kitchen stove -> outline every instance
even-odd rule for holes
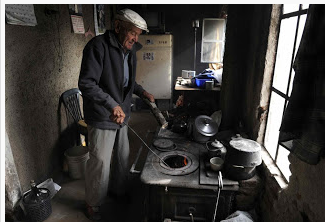
[[[161,128],[158,132],[151,148],[168,166],[165,165],[157,156],[150,152],[148,153],[146,161],[141,174],[141,181],[147,185],[146,203],[147,205],[147,221],[163,221],[166,217],[172,220],[193,221],[211,221],[212,219],[217,196],[218,184],[218,178],[212,172],[208,173],[209,169],[206,164],[206,155],[207,151],[204,144],[195,142],[183,136]],[[217,214],[217,219],[223,219],[231,213],[233,209],[233,202],[235,193],[239,188],[238,181],[234,181],[223,177],[223,189],[221,190]]]

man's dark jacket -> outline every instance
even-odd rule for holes
[[[111,110],[118,105],[120,105],[126,115],[125,122],[129,120],[131,109],[131,101],[133,93],[141,97],[143,93],[144,89],[135,82],[136,70],[136,51],[140,50],[143,46],[139,43],[135,43],[130,51],[128,59],[129,69],[129,83],[126,89],[123,87],[124,75],[124,71],[123,52],[117,41],[117,39],[113,31],[106,31],[105,34],[95,37],[87,43],[83,51],[83,55],[78,85],[83,95],[83,106],[85,122],[91,126],[102,129],[119,129],[121,126],[111,121],[109,117],[111,114]]]

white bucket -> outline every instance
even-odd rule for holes
[[[67,159],[68,162],[69,176],[74,179],[80,179],[84,178],[85,174],[85,170],[87,161],[89,158],[89,154],[88,147],[84,146],[75,146],[66,150],[64,154]]]

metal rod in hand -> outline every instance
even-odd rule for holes
[[[216,215],[217,211],[218,203],[221,189],[223,188],[223,184],[222,175],[220,171],[219,170],[218,183],[218,193],[216,202],[214,214],[212,222],[215,222]]]
[[[157,156],[159,160],[163,162],[166,166],[170,168],[170,166],[160,157],[151,149],[139,135],[127,124],[128,123],[122,122],[135,134],[142,142],[153,154]]]

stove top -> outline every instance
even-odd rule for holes
[[[151,147],[156,154],[166,162],[170,158],[172,162],[179,162],[174,166],[167,166],[155,155],[151,152],[148,152],[145,164],[141,173],[141,181],[146,184],[163,186],[202,189],[217,189],[218,183],[218,178],[214,177],[206,172],[207,168],[205,166],[205,160],[204,156],[206,151],[205,144],[203,144],[192,141],[180,134],[174,133],[167,129],[160,128],[156,134],[156,138]],[[223,178],[223,190],[238,190],[238,181],[234,181]],[[157,145],[161,145],[163,149],[160,146],[157,150]],[[163,150],[167,148],[167,150]]]

